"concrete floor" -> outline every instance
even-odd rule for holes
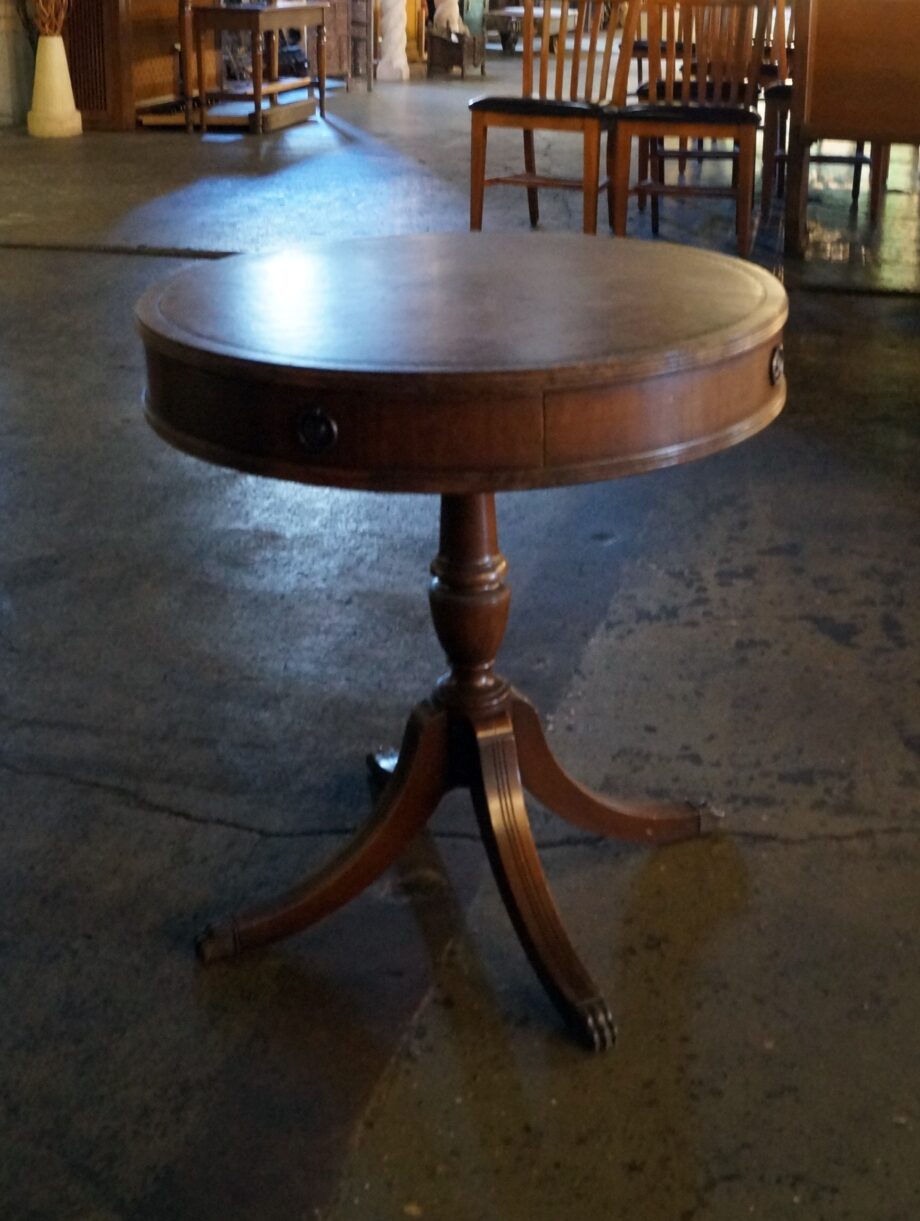
[[[205,253],[265,249],[314,235],[463,230],[467,224],[468,98],[480,81],[417,81],[332,98],[329,118],[265,138],[150,132],[51,142],[0,132],[0,752],[0,1217],[14,1221],[201,1221],[562,1219],[915,1221],[920,1214],[920,531],[919,522],[920,250],[916,162],[899,150],[882,228],[849,213],[845,171],[815,182],[815,243],[805,264],[781,268],[777,217],[759,233],[756,258],[784,273],[792,292],[786,413],[763,435],[719,457],[635,480],[500,498],[499,514],[515,595],[502,669],[539,702],[558,752],[580,777],[601,789],[707,797],[727,815],[720,837],[655,852],[592,841],[535,810],[537,836],[565,918],[618,1015],[620,1042],[607,1057],[591,1058],[570,1043],[522,957],[494,891],[465,800],[453,797],[397,870],[346,910],[304,935],[228,966],[198,970],[190,941],[206,918],[295,881],[330,853],[367,812],[363,751],[393,740],[442,663],[427,621],[426,567],[437,542],[434,498],[374,496],[274,484],[209,467],[168,450],[141,422],[142,361],[131,308],[147,285]],[[731,221],[720,206],[665,203],[663,234],[731,251]],[[486,227],[526,227],[522,195],[489,193]],[[577,196],[545,197],[545,227],[579,228]],[[490,53],[488,88],[516,89],[517,64]],[[541,152],[560,167],[573,153],[554,139]]]

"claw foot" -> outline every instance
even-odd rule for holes
[[[616,1038],[616,1029],[613,1017],[605,1001],[599,996],[581,1003],[577,1006],[579,1033],[592,1051],[601,1052],[609,1049],[614,1045]]]
[[[233,957],[239,953],[241,948],[235,920],[222,925],[209,925],[195,938],[195,951],[199,960],[205,964]]]
[[[699,835],[714,834],[722,829],[726,816],[723,810],[711,804],[707,798],[696,800],[688,799],[686,803],[696,814],[699,819]]]
[[[365,757],[368,782],[374,795],[378,795],[393,776],[398,759],[398,751],[382,751],[369,753]]]

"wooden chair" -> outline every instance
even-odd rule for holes
[[[616,118],[608,136],[607,165],[609,179],[608,198],[612,226],[616,235],[625,235],[629,194],[652,197],[654,229],[657,233],[658,197],[677,194],[734,198],[736,206],[736,228],[739,252],[745,257],[750,251],[758,113],[755,107],[770,0],[631,0],[623,36],[621,60],[631,60],[641,10],[647,13],[650,54],[647,99],[634,106],[624,106],[625,90],[619,91],[621,73],[617,73]],[[710,150],[693,153],[695,159],[731,158],[733,165],[732,186],[668,184],[663,171],[667,155],[662,144],[666,138],[685,140],[731,140],[732,151]],[[633,187],[629,182],[632,139],[640,140],[640,179]],[[654,48],[662,46],[666,49],[657,55]]]
[[[572,43],[560,35],[551,54],[550,22],[542,21],[542,10],[534,8],[534,0],[524,0],[522,96],[486,97],[471,100],[471,167],[470,228],[481,229],[485,186],[510,185],[526,188],[531,226],[536,226],[539,218],[538,189],[545,188],[577,190],[583,192],[583,231],[596,233],[598,193],[607,185],[600,181],[600,135],[607,121],[607,106],[613,99],[612,66],[616,21],[612,20],[602,30],[603,4],[576,0],[576,25]],[[581,178],[552,177],[536,172],[534,134],[537,130],[566,131],[581,135],[583,143],[583,172]],[[523,133],[525,172],[489,178],[485,177],[488,130],[493,127],[517,129]],[[559,0],[560,31],[568,28],[569,0]],[[543,32],[537,37],[536,27],[538,19]]]

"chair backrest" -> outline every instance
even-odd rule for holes
[[[768,17],[774,0],[631,0],[626,19],[614,91],[614,102],[625,104],[628,70],[641,12],[647,14],[649,57],[649,98],[666,102],[692,101],[700,105],[754,105],[764,53]]]
[[[525,97],[602,103],[612,101],[612,64],[617,21],[614,13],[603,28],[604,4],[588,0],[545,0],[535,5],[534,0],[524,0],[522,92]],[[570,36],[567,30],[574,14],[575,30]]]

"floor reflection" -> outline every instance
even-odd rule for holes
[[[851,165],[822,163],[813,165],[810,176],[808,213],[809,241],[804,260],[783,260],[784,280],[792,286],[886,293],[920,292],[920,212],[918,186],[918,151],[912,147],[894,146],[887,189],[879,225],[870,224],[868,172],[863,172],[860,198],[855,206],[851,199],[853,172]],[[852,151],[852,145],[823,140],[815,149],[825,155],[838,155]],[[776,225],[775,220],[760,248],[781,237],[781,225]],[[771,253],[780,253],[778,244]]]

